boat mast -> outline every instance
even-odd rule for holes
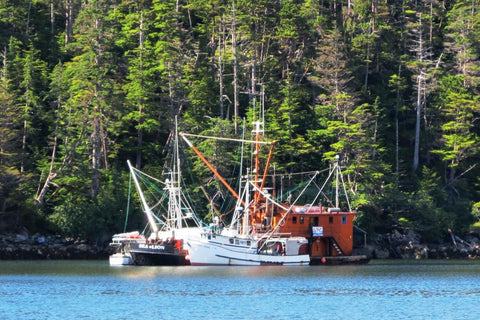
[[[243,216],[241,234],[244,235],[248,235],[250,222],[249,220],[250,214],[249,208],[247,207],[250,201],[249,195],[250,191],[249,184],[249,171],[247,168],[247,173],[245,179],[245,190],[244,188],[245,194],[245,207],[243,211]]]
[[[339,155],[336,155],[335,158],[334,168],[336,176],[336,182],[335,180],[336,186],[335,205],[336,208],[339,208]]]
[[[245,117],[243,120],[242,132],[242,136],[240,160],[239,178],[238,193],[240,196],[242,193],[242,183],[243,169],[244,157],[245,137],[246,126],[245,121]],[[239,200],[241,199],[237,199],[237,203]]]
[[[260,160],[260,143],[259,145],[260,137],[260,133],[263,133],[263,128],[260,127],[264,124],[260,121],[253,122],[254,128],[253,132],[255,135],[254,153],[255,160],[254,163],[254,185],[258,190],[259,186],[258,184],[259,182]],[[253,216],[256,214],[260,195],[255,189],[253,197],[253,207],[250,213],[252,216],[252,220],[251,223],[254,224],[255,220]]]
[[[153,213],[152,213],[150,208],[147,203],[144,196],[139,184],[136,174],[135,170],[132,166],[129,160],[127,160],[127,163],[129,167],[130,171],[132,175],[143,206],[149,223],[153,233],[157,233],[158,232],[158,228],[155,222]]]
[[[175,117],[175,121],[174,148],[174,157],[172,177],[173,179],[170,186],[168,186],[169,190],[169,212],[172,216],[170,218],[174,219],[174,228],[182,228],[182,214],[180,205],[181,203],[181,191],[180,193],[181,185],[181,174],[179,153],[178,132],[178,124],[177,117]]]

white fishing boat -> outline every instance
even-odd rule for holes
[[[291,235],[278,233],[278,225],[282,223],[283,217],[275,215],[274,222],[271,218],[268,227],[266,221],[273,216],[276,211],[275,207],[282,206],[274,201],[268,194],[264,185],[265,180],[259,176],[259,158],[257,153],[254,170],[252,176],[248,172],[244,177],[239,194],[225,181],[199,151],[193,145],[187,137],[187,134],[180,134],[186,142],[192,148],[237,199],[237,205],[230,225],[225,228],[221,228],[217,220],[208,231],[202,233],[200,238],[187,240],[187,244],[191,265],[309,265],[310,261],[308,250],[308,240],[304,237],[292,237]],[[256,137],[254,141],[242,141],[256,144],[254,150],[258,151],[258,145],[264,142],[260,141],[260,135],[263,131],[261,122],[256,122],[254,132]],[[273,143],[267,162],[267,167],[270,162],[273,149]]]
[[[192,265],[310,265],[368,263],[368,257],[362,254],[356,255],[353,249],[354,221],[357,213],[351,210],[340,167],[340,160],[337,155],[329,168],[321,171],[308,172],[309,180],[296,185],[297,192],[294,200],[291,192],[285,200],[276,196],[274,174],[268,174],[273,152],[274,143],[261,140],[263,132],[263,122],[257,121],[254,125],[255,140],[216,138],[183,133],[179,134],[237,200],[230,224],[224,228],[215,218],[211,229],[202,233],[201,237],[187,241],[187,245]],[[247,169],[239,184],[238,193],[224,179],[186,136],[238,141],[252,144],[252,169]],[[271,145],[262,173],[260,166],[260,157],[261,145]],[[339,195],[343,191],[345,198],[342,204],[348,206],[348,210],[342,211],[340,207]],[[325,189],[327,185],[331,187],[334,203],[326,194]],[[311,198],[306,204],[298,204],[300,199]],[[317,179],[323,180],[322,173],[328,173],[328,177],[321,183]],[[322,205],[323,200],[328,206]]]

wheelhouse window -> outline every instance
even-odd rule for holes
[[[347,224],[347,216],[345,215],[344,214],[341,218],[341,223],[343,224]]]
[[[303,224],[304,222],[304,217],[302,216],[300,216],[300,224]]]
[[[329,218],[329,224],[333,224],[333,218],[331,215]]]
[[[297,217],[295,216],[292,217],[292,222],[293,224],[297,224]]]

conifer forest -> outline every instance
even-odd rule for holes
[[[459,234],[477,226],[480,219],[480,6],[479,0],[234,0],[0,0],[0,212],[4,229],[22,225],[32,232],[47,232],[99,242],[124,229],[128,202],[132,207],[127,229],[143,227],[145,221],[135,195],[130,198],[128,159],[138,169],[164,180],[177,117],[179,130],[200,135],[250,138],[253,120],[262,116],[266,139],[276,141],[271,169],[286,188],[302,173],[326,169],[338,155],[352,208],[358,212],[356,224],[371,236],[399,227],[414,229],[426,242],[444,238],[450,229]],[[182,142],[182,175],[199,215],[208,223],[212,206],[227,213],[228,197],[223,187]],[[197,139],[197,143],[219,172],[227,176],[239,167],[240,155],[238,144]]]

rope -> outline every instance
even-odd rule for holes
[[[232,141],[249,143],[256,144],[254,143],[265,144],[272,144],[272,142],[264,141],[247,140],[231,138],[221,137],[217,137],[201,135],[191,134],[186,133],[182,132],[181,135],[186,136],[190,136],[194,137],[212,139],[217,140]]]
[[[123,231],[125,234],[128,221],[129,211],[130,206],[131,192],[132,176],[133,175],[129,174],[129,183],[128,196],[127,201],[126,216],[124,225],[124,229]]]
[[[310,182],[308,181],[303,181],[302,183],[289,190],[287,190],[283,196],[283,197],[287,196],[294,193],[297,189],[301,188]],[[275,199],[275,201],[279,201],[281,200],[282,196],[277,196]]]

